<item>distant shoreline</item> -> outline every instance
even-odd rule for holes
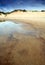
[[[29,23],[33,23],[31,24],[35,23],[36,25],[40,25],[40,23],[44,23],[41,25],[45,24],[45,12],[14,12],[10,14],[9,14],[5,16],[6,15],[0,15],[0,22],[2,22],[6,20],[10,20],[20,22]]]

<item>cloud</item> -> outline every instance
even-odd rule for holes
[[[17,5],[24,4],[24,2],[22,1],[20,1],[16,3],[19,4]]]
[[[42,9],[44,8],[45,9],[45,0],[0,0],[0,12],[2,10],[2,11],[10,11],[15,9],[20,9],[20,8],[23,9],[24,8],[24,9],[27,8],[28,9],[30,7],[30,8],[36,8],[37,6],[38,8],[42,8]],[[43,8],[42,7],[43,7]]]

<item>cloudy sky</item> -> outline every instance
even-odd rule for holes
[[[45,0],[0,0],[0,11],[5,11],[6,12],[11,11],[16,9],[20,9],[33,10],[40,10],[45,9]]]

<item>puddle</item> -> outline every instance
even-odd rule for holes
[[[32,25],[31,25],[24,23],[18,23],[11,21],[6,21],[4,22],[0,22],[0,36],[3,35],[5,35],[15,33],[19,33],[27,35],[38,36],[39,32],[40,31],[35,30]]]

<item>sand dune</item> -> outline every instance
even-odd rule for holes
[[[33,33],[29,34],[30,32],[28,32],[29,35],[26,34],[26,35],[21,33],[12,33],[10,36],[5,36],[5,35],[1,37],[0,35],[0,65],[45,65],[45,12],[15,12],[7,15],[6,17],[4,16],[4,17],[2,17],[2,18],[0,17],[0,19],[3,19],[3,20],[12,20],[14,22],[16,21],[20,23],[21,22],[22,23],[23,22],[23,24],[26,23],[27,25],[23,26],[24,30],[28,29],[28,30],[33,30],[34,29],[36,32],[33,32]],[[34,35],[33,33],[38,33]],[[29,25],[28,27],[27,25]],[[33,35],[30,34],[33,34]],[[37,36],[37,35],[39,35]],[[39,31],[39,32],[38,32]],[[35,36],[36,35],[36,36]]]

